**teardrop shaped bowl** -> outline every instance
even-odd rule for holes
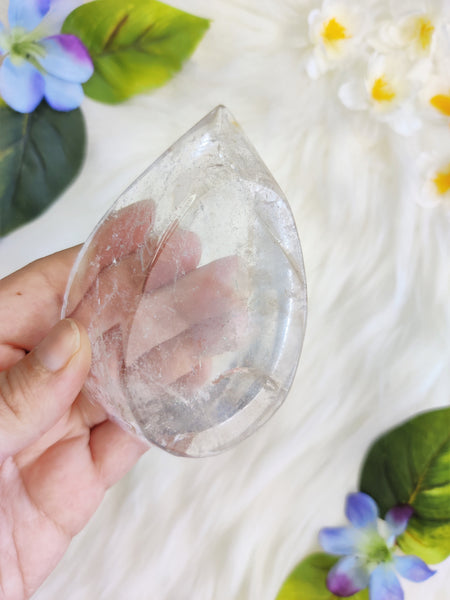
[[[178,140],[121,195],[82,247],[68,282],[61,317],[74,316],[86,326],[92,347],[92,365],[83,393],[104,408],[110,417],[132,433],[179,456],[204,456],[221,452],[250,435],[275,412],[286,396],[293,381],[303,342],[306,320],[306,282],[300,243],[291,210],[276,182],[228,110],[220,105]]]

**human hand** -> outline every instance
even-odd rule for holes
[[[83,326],[72,319],[59,322],[61,303],[69,272],[78,251],[71,249],[35,262],[0,282],[0,599],[5,600],[23,600],[33,593],[59,561],[73,536],[83,528],[100,503],[106,490],[129,470],[147,446],[108,420],[106,414],[80,393],[90,367],[90,344]]]
[[[72,308],[71,318],[58,323],[66,283],[78,249],[70,249],[37,261],[0,282],[0,600],[23,600],[33,593],[59,561],[73,536],[82,529],[99,505],[106,490],[128,471],[148,446],[113,423],[99,404],[93,404],[88,396],[89,385],[82,389],[90,367],[90,343],[81,322],[86,322],[91,302],[98,304],[99,297],[105,306],[101,313],[99,335],[103,343],[113,340],[111,360],[125,362],[127,377],[134,377],[136,366],[143,363],[149,373],[157,371],[159,379],[165,386],[176,386],[181,394],[202,383],[207,375],[211,356],[227,349],[238,341],[237,329],[242,329],[241,297],[234,286],[239,267],[235,257],[228,257],[198,268],[201,252],[198,237],[180,229],[162,249],[157,264],[148,275],[142,273],[140,247],[146,229],[135,228],[134,235],[113,259],[98,246],[94,251],[103,258],[84,279],[84,287],[79,291],[84,300]],[[121,282],[122,300],[128,307],[135,290],[145,288],[137,324],[149,314],[151,335],[144,342],[129,321],[132,316],[106,303],[112,286],[117,285],[117,278]],[[145,222],[147,208],[138,208],[142,214],[126,211],[121,214],[121,223],[127,231],[130,219]],[[101,296],[92,294],[92,282],[96,277]],[[171,316],[163,330],[157,326],[164,322],[165,311]],[[127,329],[131,331],[125,344],[121,332]],[[175,290],[169,285],[175,278],[179,282]],[[153,380],[145,382],[151,389]]]

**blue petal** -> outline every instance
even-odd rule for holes
[[[5,29],[4,25],[0,22],[0,55],[1,55],[5,52],[5,48],[2,45],[5,40],[4,41],[4,37],[2,41],[2,33]]]
[[[431,570],[423,560],[413,555],[408,556],[398,556],[394,557],[394,561],[395,567],[399,574],[406,579],[416,582],[420,582],[426,580],[436,573],[436,571]]]
[[[66,17],[78,7],[82,4],[81,0],[51,0],[51,5],[49,13],[47,13],[45,21],[46,27],[48,32],[56,32],[61,30]]]
[[[64,80],[78,83],[82,83],[88,80],[91,76],[93,72],[93,66],[92,61],[86,48],[83,44],[76,36],[68,34],[61,34],[43,38],[40,42],[46,52],[45,57],[38,60],[45,70],[52,75]]]
[[[8,17],[10,28],[17,27],[21,27],[28,31],[33,30],[38,25],[49,10],[51,1],[49,0],[9,0]]]
[[[348,555],[356,553],[357,548],[358,532],[354,528],[348,527],[339,527],[337,528],[324,528],[319,533],[319,542],[324,550],[328,553],[334,555]]]
[[[382,563],[371,573],[369,584],[370,596],[370,600],[404,600],[404,595],[400,583],[394,571],[393,564],[391,563]]]
[[[44,90],[44,81],[42,76],[36,68],[24,60],[18,65],[13,64],[8,55],[4,60],[0,69],[0,93],[6,103],[18,112],[25,113],[31,112],[35,109],[42,99]]]
[[[330,571],[327,578],[327,588],[335,595],[344,597],[351,596],[368,586],[369,580],[369,576],[363,562],[355,556],[348,556],[338,561]]]
[[[389,533],[394,539],[403,533],[406,529],[409,521],[414,511],[414,509],[410,506],[405,504],[397,506],[389,510],[385,517],[385,520],[387,524],[389,529]]]
[[[83,99],[84,95],[82,87],[80,83],[67,82],[47,74],[44,76],[45,84],[45,97],[49,105],[54,109],[60,111],[69,111],[79,107]]]
[[[376,526],[377,520],[379,514],[376,502],[367,494],[361,492],[357,493],[347,495],[346,508],[346,515],[348,519],[355,527],[360,528],[371,526]]]

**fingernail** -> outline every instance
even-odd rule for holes
[[[63,368],[70,360],[80,347],[80,332],[76,323],[71,319],[66,319],[61,321],[53,328],[49,334],[37,347],[35,351],[36,356],[42,365],[49,371],[56,372]]]

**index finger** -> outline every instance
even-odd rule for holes
[[[30,264],[0,281],[0,369],[8,368],[23,356],[24,352],[32,349],[40,342],[60,318],[60,312],[65,288],[69,274],[79,250],[79,246],[68,249],[38,260]]]

